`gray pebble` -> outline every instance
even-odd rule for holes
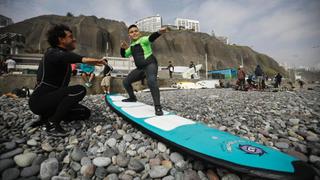
[[[19,154],[21,155],[16,155],[14,158],[15,163],[20,167],[26,167],[32,164],[33,160],[38,156],[34,153],[30,152],[29,153]]]
[[[104,178],[107,174],[107,172],[105,168],[103,167],[97,167],[95,172],[95,176],[97,176],[99,178]]]
[[[285,149],[289,148],[289,144],[285,142],[279,142],[275,143],[275,146],[282,149]]]
[[[3,144],[5,147],[5,149],[10,150],[12,150],[16,148],[16,142],[12,141],[10,142],[3,143]]]
[[[10,168],[14,166],[15,166],[15,162],[11,159],[2,159],[4,160],[0,160],[0,173],[6,169]]]
[[[34,166],[27,167],[22,169],[21,174],[19,174],[23,177],[28,177],[36,175],[40,172],[40,166],[38,165],[32,165]]]
[[[316,136],[307,136],[307,138],[306,139],[311,142],[320,142],[320,139]]]
[[[309,158],[310,162],[314,163],[318,161],[320,161],[320,157],[319,156],[311,155]]]
[[[30,146],[37,146],[38,144],[38,143],[35,139],[31,139],[27,141],[27,144]]]
[[[111,165],[107,167],[107,172],[109,173],[113,173],[117,174],[121,172],[120,171],[119,167],[112,165]]]
[[[110,174],[107,176],[107,180],[118,180],[119,179],[117,175],[117,174],[112,173],[114,174]]]
[[[72,160],[80,162],[82,158],[86,156],[85,152],[83,152],[80,148],[76,147],[75,147],[72,152],[71,154],[71,158]]]
[[[128,167],[129,169],[139,173],[140,172],[144,170],[144,165],[137,159],[131,159],[128,165]]]
[[[88,157],[83,157],[81,160],[81,164],[82,166],[92,164],[91,159]]]
[[[107,166],[111,163],[111,159],[107,157],[97,157],[93,159],[93,164],[98,167],[103,167]]]
[[[0,159],[5,159],[10,158],[18,154],[20,154],[24,151],[23,150],[22,148],[18,148],[13,150],[0,155]]]
[[[157,147],[157,149],[161,152],[165,152],[167,149],[166,145],[160,142],[158,142]]]
[[[111,138],[107,140],[106,143],[108,146],[112,148],[115,147],[116,143],[116,139],[115,138]]]
[[[182,155],[176,152],[174,152],[170,154],[170,160],[175,163],[177,163],[179,161],[183,161],[184,159]]]
[[[118,152],[116,150],[109,148],[107,149],[103,152],[103,156],[106,157],[113,158],[111,157],[118,154]]]
[[[237,175],[233,174],[228,174],[224,175],[221,179],[222,180],[241,180]]]
[[[58,174],[59,164],[57,159],[55,158],[50,158],[46,160],[41,163],[40,170],[40,178],[45,180],[49,179],[54,176]]]
[[[167,174],[169,170],[169,169],[163,166],[153,166],[150,171],[149,174],[151,178],[161,178],[167,175]]]
[[[71,178],[70,177],[58,176],[53,176],[51,180],[71,180]]]
[[[187,180],[200,180],[200,178],[196,171],[192,170],[189,169],[189,170],[184,171],[184,178],[182,179]]]
[[[131,159],[122,154],[120,154],[116,156],[116,161],[117,165],[119,165],[121,167],[127,167],[128,164],[130,160]]]
[[[10,169],[6,169],[2,174],[2,179],[5,180],[13,180],[19,177],[20,172],[18,168],[8,168]]]
[[[70,166],[73,170],[77,172],[78,171],[81,169],[81,165],[79,163],[75,162],[71,162],[70,165]]]
[[[131,135],[129,134],[125,134],[123,137],[123,139],[127,142],[131,142],[133,139]]]

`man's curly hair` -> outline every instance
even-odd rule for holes
[[[60,25],[55,25],[50,29],[48,30],[47,35],[47,40],[49,44],[53,47],[57,47],[59,43],[59,37],[62,38],[64,38],[66,35],[65,31],[67,31],[72,32],[70,28],[67,26],[63,24],[58,24]]]

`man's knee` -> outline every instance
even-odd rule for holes
[[[84,86],[80,85],[75,85],[75,86],[79,92],[81,92],[85,94],[86,94],[86,88]]]
[[[69,96],[76,96],[82,98],[85,96],[87,91],[85,87],[81,85],[76,85],[71,87],[73,88],[72,93],[69,94]]]

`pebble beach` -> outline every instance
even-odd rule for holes
[[[25,179],[31,180],[36,179],[69,180],[73,179],[86,180],[92,179],[115,180],[119,179],[130,180],[151,179],[176,180],[255,180],[263,178],[254,177],[217,167],[177,151],[164,143],[153,138],[138,129],[113,112],[105,103],[103,95],[87,95],[81,103],[87,106],[93,112],[88,120],[68,123],[63,123],[63,127],[69,131],[70,135],[63,138],[50,136],[42,127],[36,128],[29,128],[33,121],[38,121],[38,116],[29,111],[28,98],[12,98],[5,96],[0,97],[0,171],[2,180]],[[232,89],[206,89],[161,91],[161,102],[164,110],[169,111],[181,116],[236,135],[282,151],[310,164],[319,174],[320,170],[320,86],[314,86],[311,90],[299,89],[295,91],[266,92],[254,91],[236,91]],[[138,100],[152,106],[152,100],[150,92],[136,92]],[[316,180],[320,179],[317,175]]]

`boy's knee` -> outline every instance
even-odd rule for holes
[[[153,79],[151,78],[147,80],[147,83],[149,87],[156,87],[157,85],[157,83],[156,79]]]

